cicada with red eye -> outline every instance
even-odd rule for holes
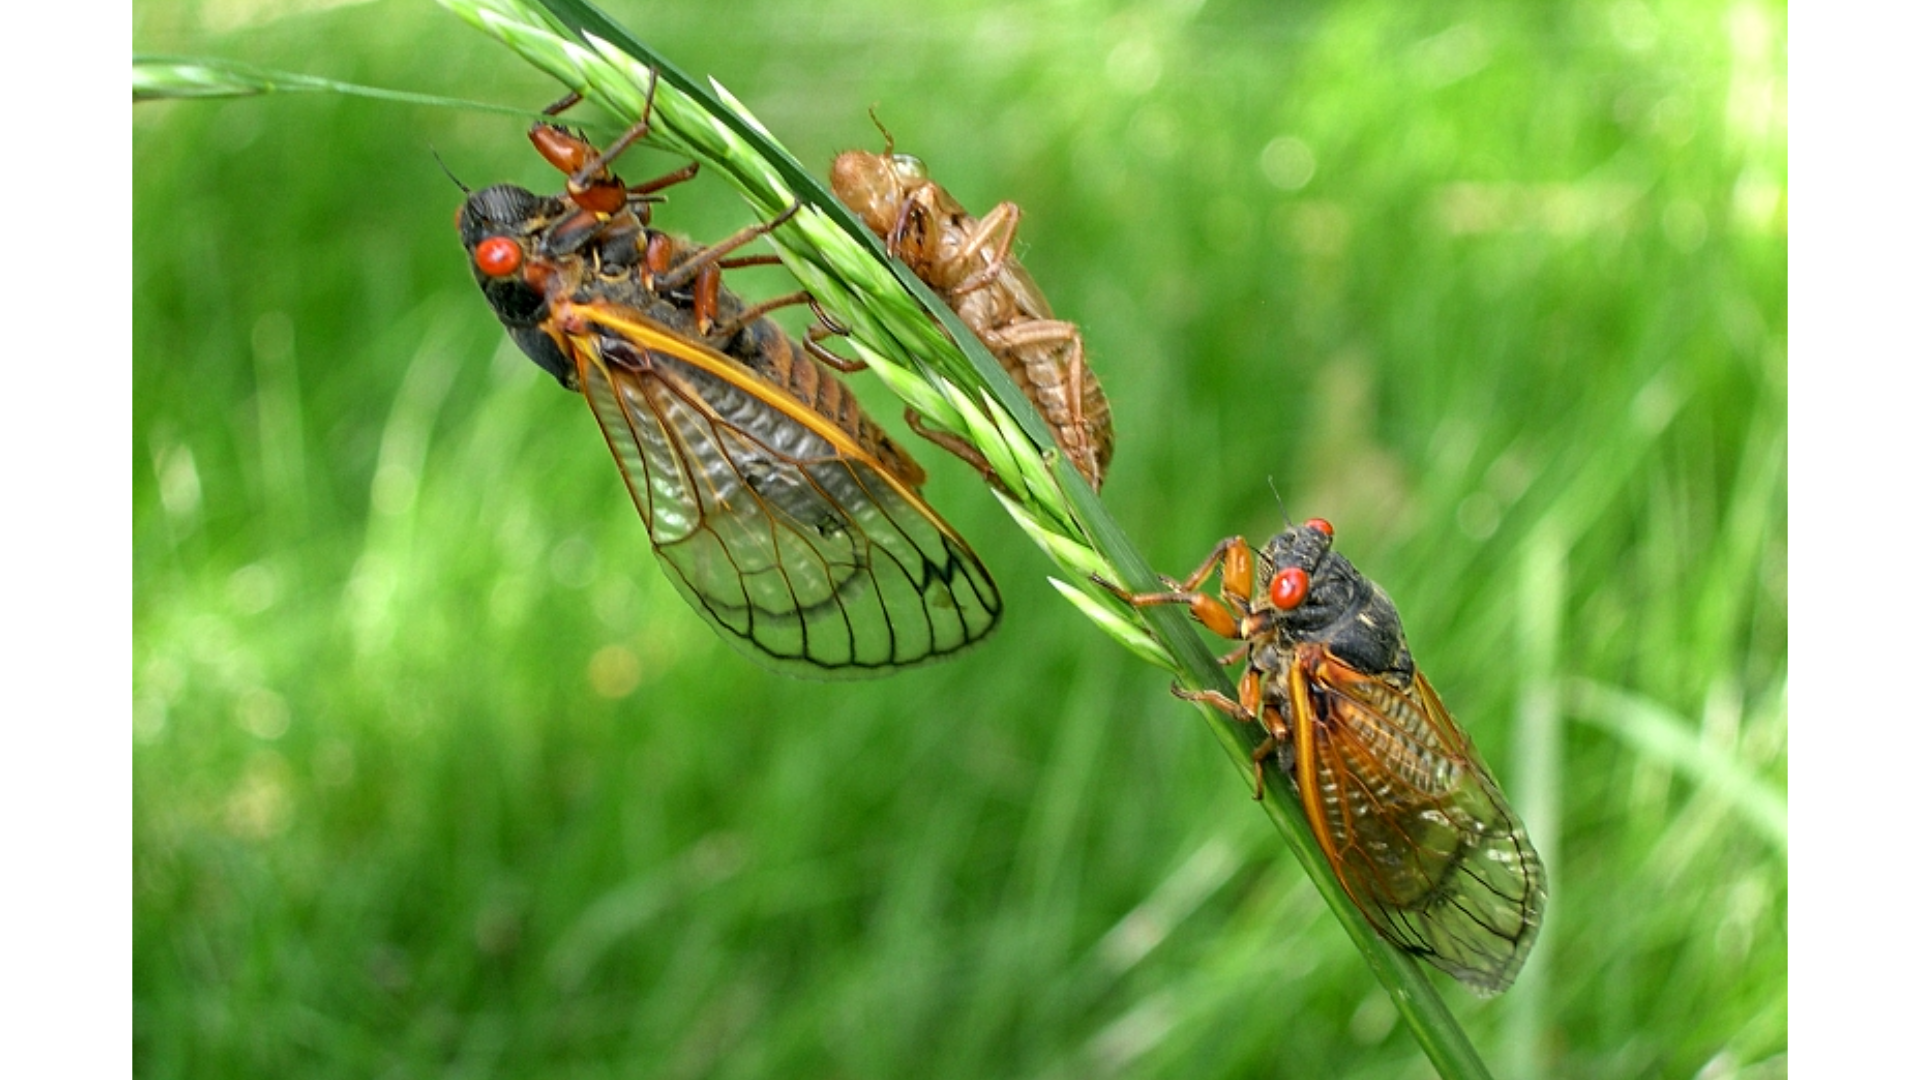
[[[1011,250],[1022,212],[1016,204],[1003,201],[978,220],[929,175],[920,159],[893,152],[890,134],[883,154],[847,150],[836,157],[830,173],[834,194],[886,242],[888,250],[945,300],[982,341],[1040,412],[1065,454],[1096,492],[1103,484],[1114,447],[1111,414],[1105,393],[1085,360],[1081,334],[1074,324],[1056,318],[1043,294]],[[983,457],[970,445],[915,423],[916,430],[992,476]]]
[[[1244,642],[1222,662],[1246,660],[1235,698],[1213,691],[1174,691],[1268,732],[1255,752],[1256,798],[1262,797],[1261,765],[1272,759],[1290,779],[1317,842],[1345,891],[1382,937],[1486,996],[1505,990],[1515,979],[1539,932],[1547,890],[1543,865],[1491,773],[1412,658],[1398,612],[1386,593],[1332,549],[1333,526],[1315,518],[1285,530],[1256,551],[1240,536],[1223,540],[1188,579],[1168,582],[1170,592],[1121,595],[1132,605],[1183,604],[1211,632]],[[1221,572],[1218,597],[1199,591],[1216,568]]]
[[[651,229],[648,201],[658,189],[691,175],[691,168],[633,188],[620,182],[583,138],[542,123],[532,137],[544,156],[570,174],[567,195],[549,198],[506,184],[470,194],[457,219],[476,279],[512,339],[541,367],[589,402],[660,558],[683,597],[734,646],[777,671],[819,678],[866,678],[950,655],[983,638],[997,623],[1002,601],[986,569],[960,536],[920,497],[925,473],[868,418],[849,391],[764,314],[795,296],[750,307],[720,285],[720,269],[770,260],[726,256],[773,226],[755,226],[709,248]]]

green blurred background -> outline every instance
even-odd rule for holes
[[[1001,631],[961,659],[869,684],[812,684],[767,675],[717,640],[667,586],[587,409],[511,349],[472,283],[451,225],[462,182],[559,186],[512,117],[314,94],[136,106],[134,118],[134,1063],[139,1076],[1424,1076],[1431,1068],[1192,708],[1058,599],[1050,571],[967,468],[927,447],[931,498],[993,567],[1008,602]],[[1334,520],[1343,550],[1396,597],[1417,655],[1526,817],[1551,871],[1545,936],[1517,987],[1491,1003],[1442,989],[1495,1072],[1566,1077],[1786,1074],[1786,8],[1784,3],[1028,3],[933,3],[609,5],[608,12],[691,73],[715,75],[817,172],[842,148],[879,146],[867,107],[977,213],[1006,198],[1025,207],[1021,254],[1062,315],[1078,321],[1112,400],[1119,443],[1106,501],[1158,567],[1184,573],[1225,533],[1271,534],[1287,514]],[[559,88],[431,3],[135,2],[136,50],[207,55],[534,110]],[[661,225],[711,239],[748,221],[732,192],[709,180],[675,189]],[[906,436],[881,385],[855,378],[870,411]],[[770,268],[732,279],[750,297],[790,287]],[[637,179],[678,164],[644,149],[622,164]]]

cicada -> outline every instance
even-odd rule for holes
[[[883,239],[889,250],[949,304],[999,361],[1050,427],[1065,454],[1096,492],[1102,486],[1114,449],[1111,415],[1106,396],[1086,362],[1080,333],[1074,324],[1056,318],[1043,294],[1011,251],[1022,212],[1016,204],[1003,201],[978,220],[928,174],[924,164],[912,156],[893,153],[890,135],[885,152],[846,151],[837,156],[830,171],[834,194]],[[987,472],[985,460],[969,445],[914,424],[918,431]]]
[[[1133,605],[1184,604],[1209,631],[1244,642],[1221,662],[1246,661],[1235,698],[1216,691],[1174,691],[1268,732],[1255,752],[1256,798],[1262,797],[1262,764],[1272,759],[1290,779],[1317,842],[1346,892],[1382,937],[1486,996],[1505,990],[1515,979],[1539,932],[1547,889],[1544,869],[1522,826],[1484,762],[1413,660],[1398,612],[1385,592],[1332,549],[1333,526],[1314,518],[1285,530],[1256,552],[1242,537],[1225,538],[1189,577],[1161,593],[1121,595]],[[1217,567],[1221,575],[1217,598],[1198,591]]]
[[[722,267],[770,260],[724,256],[772,226],[756,226],[709,248],[652,229],[648,201],[659,188],[692,175],[691,168],[633,188],[617,180],[584,138],[543,123],[532,134],[543,155],[570,174],[567,195],[552,198],[504,184],[469,194],[457,219],[480,288],[517,345],[565,387],[583,393],[610,447],[656,551],[681,595],[735,647],[779,671],[813,677],[864,678],[947,656],[983,638],[996,625],[1002,601],[985,567],[961,537],[920,497],[925,473],[869,419],[848,390],[764,314],[781,300],[750,307],[719,284]]]

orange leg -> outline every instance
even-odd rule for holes
[[[1171,687],[1171,693],[1178,698],[1212,707],[1243,723],[1252,723],[1257,718],[1240,703],[1216,690],[1189,690],[1176,684]]]
[[[568,175],[568,194],[577,205],[603,215],[613,214],[627,206],[629,188],[610,171],[610,164],[632,145],[648,133],[653,92],[650,84],[641,119],[604,151],[597,152],[587,140],[559,126],[542,122],[535,125],[528,136],[544,158]],[[581,100],[579,93],[570,93],[543,111],[546,116],[557,116]]]
[[[546,160],[568,176],[568,195],[576,205],[604,219],[632,207],[642,223],[648,222],[650,196],[667,187],[692,179],[700,169],[697,162],[631,188],[611,172],[611,163],[649,131],[653,89],[650,84],[641,119],[601,153],[588,140],[556,124],[536,123],[528,134],[534,146]],[[570,93],[542,111],[548,116],[556,117],[582,100],[578,93]]]
[[[1242,537],[1233,536],[1221,540],[1204,560],[1185,580],[1162,579],[1175,588],[1163,592],[1134,594],[1096,576],[1095,581],[1134,607],[1168,604],[1185,604],[1195,619],[1218,635],[1243,642],[1220,661],[1225,665],[1247,658],[1262,620],[1249,609],[1254,577],[1254,552]],[[1261,673],[1248,666],[1239,679],[1236,699],[1214,690],[1191,691],[1175,685],[1172,692],[1179,698],[1208,705],[1243,723],[1261,723],[1268,736],[1254,751],[1255,800],[1265,797],[1264,767],[1287,743],[1290,729],[1282,714],[1265,703]],[[1198,590],[1217,567],[1221,574],[1219,596],[1210,596]]]
[[[1252,762],[1255,774],[1255,788],[1253,797],[1255,801],[1262,800],[1264,792],[1265,763],[1277,756],[1280,749],[1284,744],[1283,740],[1270,734],[1255,750],[1252,755]]]
[[[1241,723],[1262,722],[1269,734],[1251,754],[1254,772],[1254,800],[1264,798],[1266,762],[1276,757],[1286,742],[1285,725],[1270,709],[1260,709],[1260,686],[1258,676],[1251,671],[1241,677],[1238,701],[1214,690],[1190,691],[1176,684],[1171,689],[1175,697],[1215,708]]]
[[[1134,594],[1100,578],[1095,581],[1134,607],[1173,604],[1186,604],[1195,619],[1219,636],[1239,640],[1247,639],[1243,624],[1247,617],[1252,578],[1252,553],[1243,537],[1233,536],[1222,540],[1194,572],[1181,582],[1163,579],[1177,588],[1168,592]],[[1222,568],[1220,596],[1216,598],[1197,591],[1217,566]]]
[[[654,71],[649,83],[640,119],[604,151],[577,169],[570,177],[570,189],[576,184],[586,184],[598,177],[610,177],[610,164],[634,143],[645,136],[650,129],[651,109],[659,75]],[[558,111],[570,106],[580,100],[577,93],[570,94],[549,108],[548,115],[558,115]]]

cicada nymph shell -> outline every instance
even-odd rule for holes
[[[1096,493],[1104,483],[1114,447],[1111,412],[1104,392],[1086,360],[1081,334],[1075,324],[1056,318],[1043,294],[1011,251],[1022,212],[1015,203],[1003,202],[977,220],[912,157],[893,153],[890,138],[886,152],[846,151],[836,157],[830,176],[835,195],[883,239],[889,250],[947,302],[992,353],[1049,425],[1063,452]],[[967,443],[923,430],[923,434],[988,472],[984,459]]]

